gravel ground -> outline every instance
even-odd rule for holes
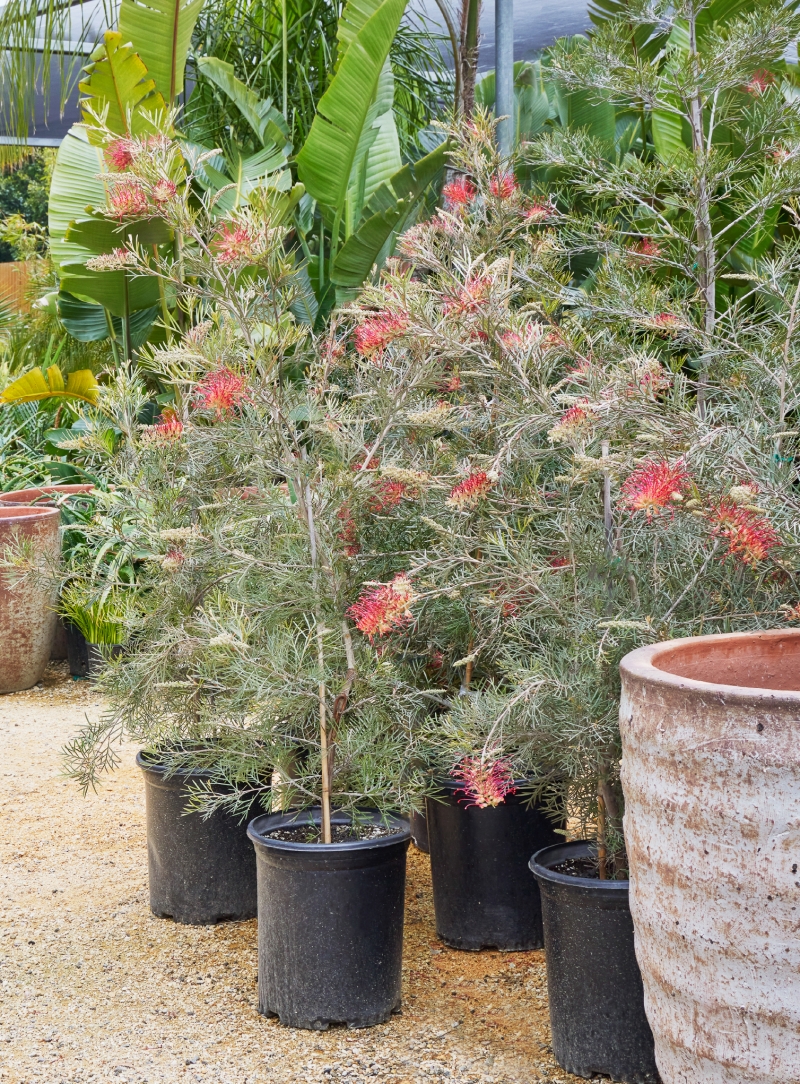
[[[75,785],[60,777],[59,748],[84,719],[101,711],[101,703],[85,682],[71,683],[62,664],[54,664],[37,690],[0,697],[3,785],[0,789],[0,1081],[5,1084],[225,1082],[229,1084],[355,1084],[375,1080],[401,1084],[439,1080],[461,1084],[578,1084],[578,1079],[556,1068],[550,1048],[543,953],[459,953],[443,947],[435,936],[428,858],[412,848],[409,854],[403,1012],[384,1025],[357,1032],[336,1028],[325,1033],[293,1031],[259,1015],[256,1005],[256,920],[192,928],[156,918],[149,912],[143,787],[131,747],[123,751],[123,765],[98,792],[83,799]]]

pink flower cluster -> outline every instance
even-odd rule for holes
[[[771,550],[779,544],[779,537],[767,519],[751,509],[739,506],[729,499],[723,498],[712,507],[710,518],[713,524],[713,534],[727,541],[727,552],[729,556],[739,557],[743,563],[753,565],[766,558]]]
[[[363,594],[347,611],[354,621],[358,629],[372,641],[377,637],[384,635],[409,623],[412,619],[410,608],[417,596],[407,573],[398,573],[390,583],[376,585],[374,589]]]
[[[213,250],[219,263],[228,265],[247,262],[255,256],[256,239],[254,232],[246,223],[223,223],[213,243]]]
[[[247,384],[245,378],[225,366],[206,375],[196,386],[194,400],[195,407],[213,411],[218,418],[231,415],[235,409],[248,399]]]
[[[461,511],[471,509],[477,506],[480,501],[485,498],[496,483],[485,470],[471,473],[464,481],[457,484],[451,491],[446,504]]]
[[[442,194],[446,202],[449,207],[465,207],[472,203],[477,193],[475,185],[466,177],[459,177],[454,180],[444,185],[442,189]]]
[[[404,315],[396,313],[379,313],[364,320],[355,331],[354,336],[355,347],[359,354],[370,359],[380,356],[394,339],[403,334],[408,325],[408,319]]]
[[[689,476],[680,461],[673,465],[666,460],[651,460],[640,465],[623,483],[621,505],[631,511],[643,511],[649,519],[673,502],[676,496],[681,497],[689,481]]]
[[[477,757],[464,757],[452,771],[453,777],[462,781],[463,785],[460,792],[465,796],[464,804],[468,806],[474,805],[482,809],[496,807],[504,802],[507,796],[516,792],[512,766],[508,758],[500,758],[488,763]]]

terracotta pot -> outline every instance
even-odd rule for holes
[[[630,900],[647,1014],[654,1033],[657,1065],[666,1084],[800,1084],[800,629],[702,637],[657,644],[630,653],[622,661],[621,731],[624,751],[622,773],[626,804],[625,831],[631,875]]]
[[[12,576],[0,572],[0,694],[31,688],[41,679],[50,656],[56,623],[55,592],[48,587],[20,580],[15,584]],[[17,538],[30,540],[38,554],[52,564],[57,560],[60,550],[59,524],[60,512],[57,508],[0,507],[0,553]]]
[[[57,485],[45,486],[0,493],[0,505],[17,505],[56,506],[58,497],[71,496],[90,493],[96,488],[91,484]]]

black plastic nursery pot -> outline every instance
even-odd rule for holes
[[[223,921],[254,918],[257,912],[256,862],[247,833],[247,823],[225,811],[218,810],[205,820],[199,813],[186,813],[189,782],[204,779],[204,773],[183,771],[167,776],[165,767],[141,752],[137,756],[137,764],[143,771],[145,780],[150,906],[155,915],[190,925],[206,925]]]
[[[87,675],[93,680],[100,676],[109,661],[120,657],[123,652],[123,644],[98,644],[86,642],[87,658]]]
[[[256,817],[247,830],[256,850],[258,873],[259,958],[258,969],[259,1011],[268,1016],[277,1016],[284,1026],[325,1030],[333,1023],[362,1028],[384,1022],[400,1008],[406,860],[410,837],[408,821],[395,815],[387,819],[392,833],[375,838],[323,844],[273,838],[273,833],[321,823],[319,808],[297,813],[278,813]],[[350,825],[350,815],[340,812],[331,816],[333,825]],[[379,814],[364,814],[365,823],[377,825],[384,823]]]
[[[417,849],[424,853],[430,853],[427,817],[427,813],[421,813],[411,812],[409,819],[410,825],[411,837],[414,844]]]
[[[590,858],[594,850],[591,844],[582,840],[539,850],[530,860],[530,868],[541,889],[552,1042],[556,1062],[566,1071],[586,1079],[600,1073],[624,1084],[656,1084],[659,1080],[655,1059],[653,1036],[645,1014],[642,979],[634,950],[634,931],[628,900],[629,882],[578,876],[553,869],[566,861]]]
[[[523,951],[541,948],[543,944],[540,892],[527,867],[532,852],[556,842],[559,838],[552,823],[536,804],[526,807],[525,797],[519,793],[526,781],[517,781],[518,793],[508,795],[497,807],[482,808],[466,804],[460,792],[464,784],[454,778],[440,782],[443,798],[428,798],[427,819],[437,937],[452,948],[475,951],[488,947],[505,951]]]
[[[77,627],[69,621],[64,621],[68,663],[71,676],[77,678],[85,678],[89,676],[89,664],[88,645],[86,639]]]

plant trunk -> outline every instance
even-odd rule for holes
[[[462,113],[469,118],[474,110],[475,90],[479,50],[478,45],[479,23],[481,0],[463,0],[461,14],[461,79]]]
[[[711,219],[711,206],[706,168],[707,160],[703,124],[703,103],[699,88],[700,64],[696,42],[696,14],[692,8],[689,19],[690,53],[692,58],[696,87],[689,104],[693,151],[697,170],[697,205],[695,229],[697,241],[697,260],[704,311],[704,328],[706,347],[710,344],[715,332],[716,308],[715,288],[716,284],[716,255]],[[705,403],[707,376],[705,365],[698,378],[697,402],[700,418],[705,418]]]

